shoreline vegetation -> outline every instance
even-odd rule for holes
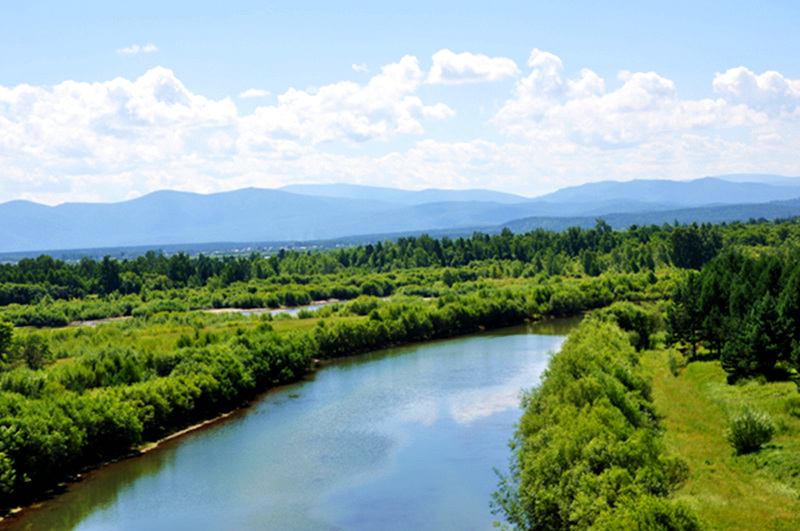
[[[155,450],[168,443],[218,423],[229,418],[249,406],[250,402],[227,412],[219,414],[215,417],[200,421],[175,432],[169,434],[157,440],[143,443],[141,447],[132,449],[126,453],[105,461],[88,465],[71,476],[64,478],[58,484],[29,501],[26,505],[6,509],[4,514],[0,514],[0,528],[11,518],[22,516],[27,511],[36,510],[44,503],[53,497],[57,496],[71,485],[84,480],[85,475],[124,460],[137,458]],[[279,388],[272,388],[264,393],[268,393]]]
[[[119,262],[109,257],[69,264],[45,256],[0,266],[0,503],[6,511],[34,499],[78,471],[115,458],[241,407],[263,392],[299,379],[327,360],[379,349],[590,311],[629,342],[617,357],[624,360],[665,342],[677,345],[685,362],[719,358],[719,352],[743,353],[752,336],[743,336],[727,351],[719,340],[718,314],[688,304],[687,293],[704,293],[698,279],[712,287],[720,276],[695,272],[741,262],[771,272],[761,275],[783,303],[775,310],[763,296],[752,329],[774,310],[787,330],[800,321],[800,313],[781,295],[793,276],[788,264],[800,262],[800,224],[798,220],[711,225],[633,227],[615,232],[600,219],[594,229],[572,229],[559,233],[545,231],[439,240],[424,236],[324,252],[280,252],[268,257],[256,255],[212,259],[179,253],[169,257],[151,252],[135,260]],[[678,460],[662,467],[662,443],[652,436],[660,421],[652,413],[649,385],[629,362],[620,385],[596,375],[611,394],[604,395],[642,435],[636,435],[646,458],[625,474],[612,467],[617,483],[607,483],[605,489],[640,489],[641,497],[605,498],[611,512],[595,508],[581,516],[564,516],[564,524],[597,520],[665,511],[693,529],[694,516],[682,506],[660,501],[680,483]],[[764,377],[796,374],[797,356],[772,348],[777,364]],[[306,305],[331,298],[340,301],[295,313],[253,313],[256,309]],[[741,382],[755,376],[764,363],[728,363]],[[540,515],[528,522],[513,508],[506,518],[524,528],[544,517]],[[65,326],[75,320],[113,319],[98,326]],[[523,468],[510,484],[532,481]],[[725,259],[731,252],[754,260]],[[525,398],[526,407],[535,402],[533,393]],[[781,348],[794,345],[787,334]],[[738,316],[750,311],[738,304]]]
[[[628,334],[618,327],[616,314],[597,312],[590,316],[569,336],[559,352],[552,357],[540,383],[522,397],[523,414],[511,443],[512,455],[509,473],[501,476],[500,488],[494,494],[494,509],[517,529],[651,529],[700,530],[700,523],[689,504],[672,499],[675,490],[689,475],[688,465],[681,458],[667,455],[661,432],[661,423],[653,406],[651,382],[641,364],[643,352],[635,349]]]

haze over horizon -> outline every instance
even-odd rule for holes
[[[0,202],[25,199],[52,205],[68,202],[117,202],[164,189],[208,193],[251,187],[276,188],[289,184],[346,183],[416,190],[428,188],[487,189],[534,197],[573,185],[604,180],[685,179],[736,173],[800,175],[800,68],[795,52],[800,48],[800,5],[795,2],[747,3],[678,2],[654,6],[618,1],[599,6],[510,2],[499,5],[409,1],[397,6],[345,0],[332,7],[320,1],[295,2],[281,9],[241,0],[200,7],[186,1],[116,5],[95,1],[64,4],[53,0],[8,5],[0,22],[0,48],[5,64],[0,71]]]

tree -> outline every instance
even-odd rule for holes
[[[638,350],[643,350],[651,347],[651,335],[656,329],[658,324],[656,314],[648,312],[642,308],[628,301],[619,301],[597,312],[602,316],[608,315],[613,317],[619,327],[628,333],[630,338],[631,344]]]
[[[778,308],[780,315],[789,321],[792,337],[796,342],[800,342],[800,266],[796,266],[789,276],[789,278],[779,298],[778,304]]]
[[[119,289],[121,285],[120,272],[119,264],[116,260],[112,260],[109,255],[105,255],[98,269],[98,282],[101,293],[106,294],[110,294]]]
[[[16,341],[14,358],[24,360],[28,368],[32,370],[36,370],[42,368],[46,360],[50,358],[50,353],[49,342],[41,337],[37,334],[32,334],[23,337]]]
[[[725,261],[716,260],[705,266],[699,277],[700,287],[699,305],[702,318],[702,338],[713,354],[715,350],[718,356],[727,339],[730,325],[730,290],[733,283],[730,270],[726,268]]]
[[[582,265],[585,273],[589,276],[598,276],[602,272],[597,256],[596,252],[589,250],[585,250],[582,255]]]
[[[791,348],[791,338],[790,325],[787,320],[778,313],[776,300],[767,292],[754,306],[740,328],[733,338],[726,343],[720,358],[723,369],[730,373],[735,377],[744,377],[770,373],[779,360],[787,358]]]
[[[696,222],[691,225],[684,227],[678,226],[672,232],[669,239],[671,256],[674,265],[678,267],[700,270],[704,264],[713,258],[718,253],[722,246],[722,239],[718,232],[710,225],[698,226]]]
[[[185,286],[190,277],[194,274],[194,268],[188,255],[182,251],[170,257],[168,262],[167,275],[170,280],[177,286]]]
[[[697,273],[690,272],[685,282],[677,287],[672,304],[668,307],[666,316],[668,339],[670,343],[684,342],[690,344],[692,349],[692,356],[696,355],[697,345],[701,339],[703,332],[702,323],[704,318],[700,304],[701,288]]]

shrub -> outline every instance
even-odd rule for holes
[[[755,410],[745,406],[741,411],[730,419],[728,430],[726,432],[726,438],[738,454],[745,454],[757,450],[763,445],[770,441],[775,432],[776,428],[771,418],[766,412]]]

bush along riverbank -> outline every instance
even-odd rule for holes
[[[540,384],[522,398],[524,412],[511,444],[513,454],[508,473],[504,475],[494,497],[495,511],[516,529],[670,529],[687,530],[700,529],[699,521],[690,508],[670,498],[672,492],[688,475],[688,467],[681,459],[666,455],[659,424],[653,408],[650,380],[644,373],[630,336],[620,329],[613,318],[592,316],[570,335],[560,352],[553,356]]]

